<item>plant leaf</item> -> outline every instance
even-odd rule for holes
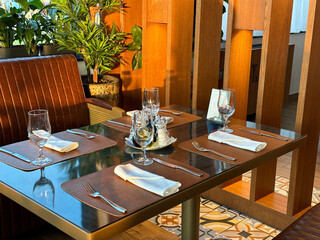
[[[133,40],[136,45],[140,45],[141,47],[142,43],[142,28],[136,25],[133,25],[131,31],[132,36]]]
[[[142,53],[143,52],[139,51],[135,53],[132,60],[132,70],[137,70],[141,68],[142,68]]]

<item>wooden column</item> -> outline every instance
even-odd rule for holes
[[[262,124],[276,127],[280,127],[281,119],[283,98],[285,83],[289,41],[292,10],[293,1],[289,0],[285,1],[281,0],[273,0],[271,1],[266,1],[264,31],[262,47],[260,70],[256,117],[256,121]],[[252,184],[251,197],[253,200],[257,200],[275,191],[274,190],[277,160],[276,159],[252,171]]]
[[[208,107],[212,88],[218,88],[219,72],[219,67],[221,35],[221,24],[222,18],[223,0],[218,0],[214,1],[210,0],[198,0],[196,7],[195,33],[194,54],[193,80],[192,101],[192,108],[206,111]]]
[[[315,0],[310,0],[307,27],[305,39],[304,51],[301,75],[295,130],[304,134],[307,134],[307,143],[299,150],[293,152],[288,205],[288,214],[295,214],[305,208],[310,206],[311,202],[315,169],[317,158],[317,153],[320,128],[320,110],[318,102],[320,87],[320,80],[319,82],[320,70],[319,66],[320,58],[320,27],[319,23],[320,19],[320,2]]]
[[[193,39],[193,14],[194,0],[143,0],[143,10],[142,17],[143,21],[142,25],[143,29],[143,59],[142,82],[142,88],[150,86],[155,86],[160,88],[160,97],[161,105],[178,104],[184,106],[190,107],[191,83],[192,37]]]

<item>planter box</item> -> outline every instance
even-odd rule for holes
[[[37,50],[33,53],[29,55],[26,50],[25,46],[15,46],[11,48],[5,48],[1,47],[0,50],[0,59],[14,58],[21,57],[37,56],[38,54],[38,50]]]
[[[41,55],[45,56],[49,55],[53,55],[70,54],[75,55],[75,52],[70,50],[59,50],[59,46],[57,45],[44,45],[43,44],[42,49]]]

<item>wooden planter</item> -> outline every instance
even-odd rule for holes
[[[38,51],[37,49],[34,53],[28,54],[26,49],[25,46],[15,46],[11,48],[5,48],[1,47],[0,50],[0,59],[14,58],[21,57],[36,56],[38,55]]]
[[[83,83],[84,90],[87,98],[88,97],[97,98],[105,101],[113,106],[119,106],[120,85],[120,81],[117,77],[109,75],[104,75],[103,80],[104,78],[105,83],[93,84]]]

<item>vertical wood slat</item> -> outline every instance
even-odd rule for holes
[[[150,0],[148,1],[147,10],[147,20],[148,22],[161,23],[168,23],[169,9],[168,10],[169,4],[169,0]]]
[[[192,56],[193,32],[194,1],[195,0],[170,0],[171,4],[169,7],[169,14],[170,12],[168,27],[168,35],[167,69],[167,87],[166,91],[167,95],[165,105],[176,104],[187,107],[191,107],[191,78]]]
[[[224,74],[224,88],[230,88],[235,89],[236,95],[236,110],[233,117],[245,120],[247,115],[248,96],[249,88],[249,83],[251,64],[252,43],[253,31],[249,30],[240,30],[232,29],[232,37],[226,41],[231,41],[231,43],[226,45],[225,65]]]
[[[293,153],[289,193],[288,210],[288,214],[293,215],[298,212],[307,207],[311,204],[314,177],[320,128],[320,110],[316,102],[319,96],[320,86],[319,77],[320,73],[320,69],[318,65],[320,61],[320,26],[318,23],[320,20],[320,3],[316,0],[310,0],[307,27],[304,50],[300,84],[295,130],[303,134],[307,134],[307,143],[298,150]]]
[[[262,47],[259,84],[258,89],[258,93],[256,117],[256,121],[262,124],[276,127],[280,127],[284,91],[289,40],[293,0],[286,1],[278,0],[274,0],[272,1],[267,1],[265,13],[266,15]],[[254,170],[252,176],[252,183],[251,187],[255,189],[251,191],[251,197],[256,200],[274,191],[277,160],[274,160]],[[282,10],[286,8],[286,12]]]
[[[127,51],[121,55],[126,63],[125,65],[120,65],[120,74],[122,82],[121,107],[127,110],[140,109],[142,96],[141,95],[141,87],[142,69],[137,70],[133,71],[131,63],[134,52]],[[120,23],[121,29],[125,32],[130,33],[131,29],[134,24],[138,26],[142,27],[142,0],[135,0],[134,2],[129,0],[125,0],[126,8],[121,12],[125,13],[120,15]],[[127,41],[131,42],[131,38]]]
[[[220,57],[221,27],[222,17],[223,1],[221,0],[214,1],[210,0],[198,0],[196,7],[195,33],[194,56],[193,79],[192,108],[202,110],[207,110],[209,103],[212,88],[218,88]]]

